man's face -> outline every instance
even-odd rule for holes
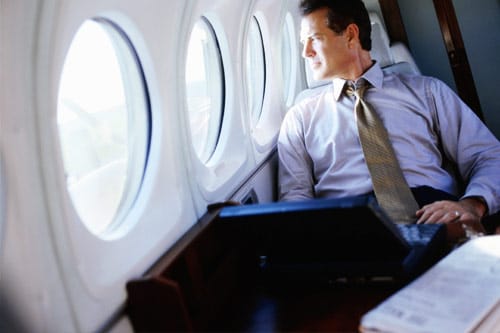
[[[308,15],[303,17],[301,24],[301,41],[303,44],[303,50],[302,55],[308,62],[313,72],[314,80],[332,79],[338,77],[343,77],[349,68],[349,64],[354,60],[348,46],[348,40],[345,33],[338,34],[332,30],[327,25],[327,16],[328,10],[325,8],[313,12]]]

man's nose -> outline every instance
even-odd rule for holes
[[[312,47],[311,42],[310,40],[306,40],[303,45],[302,56],[304,58],[306,58],[314,56],[314,51]]]

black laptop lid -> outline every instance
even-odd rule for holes
[[[410,253],[410,248],[395,226],[379,208],[372,195],[339,199],[319,199],[296,202],[278,202],[224,207],[220,213],[218,223],[238,237],[253,243],[261,254],[273,262],[310,264],[330,262],[356,262],[383,261],[400,262]]]

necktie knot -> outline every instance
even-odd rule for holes
[[[346,81],[344,89],[345,94],[350,97],[355,96],[358,98],[363,98],[364,93],[369,86],[369,84],[362,79],[361,79],[356,82],[350,81]]]

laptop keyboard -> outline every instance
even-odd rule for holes
[[[397,224],[397,226],[400,231],[402,236],[406,239],[409,244],[413,246],[418,245],[423,245],[428,244],[437,232],[442,226],[441,224]]]

